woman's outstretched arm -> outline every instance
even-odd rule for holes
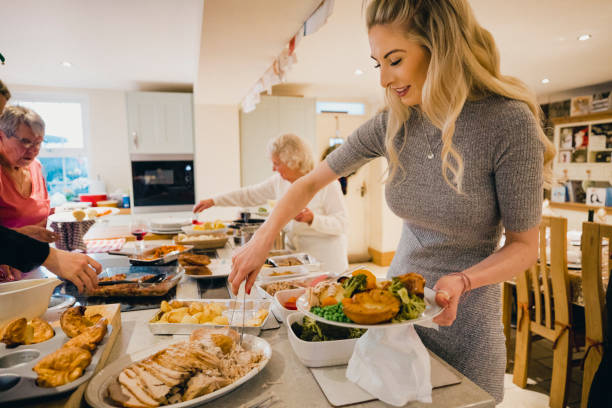
[[[251,240],[235,254],[232,260],[232,271],[229,277],[229,281],[232,286],[232,290],[236,295],[241,282],[246,280],[246,291],[250,292],[257,275],[265,261],[275,238],[283,227],[299,213],[312,199],[316,193],[328,184],[337,179],[338,175],[323,161],[311,172],[297,180],[277,204],[268,219],[258,230]]]

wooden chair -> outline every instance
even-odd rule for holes
[[[609,253],[612,242],[612,225],[606,225],[589,222],[584,222],[581,241],[582,249],[582,283],[585,312],[586,332],[586,349],[584,359],[584,370],[582,384],[582,393],[581,408],[587,407],[589,393],[593,379],[602,359],[604,335],[606,331],[605,322],[605,298],[602,281],[602,270],[606,271],[609,278],[611,269]],[[602,254],[603,245],[602,241],[605,237],[608,241],[608,254]]]
[[[539,263],[517,276],[516,284],[517,298],[517,328],[513,382],[521,388],[526,388],[532,334],[538,335],[553,342],[553,357],[552,378],[550,392],[550,408],[561,408],[566,406],[567,395],[566,391],[569,377],[571,354],[571,309],[569,293],[569,279],[567,269],[567,219],[555,217],[542,217],[539,233]],[[550,262],[547,262],[546,229],[550,230]]]

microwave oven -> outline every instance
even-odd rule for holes
[[[193,155],[185,154],[173,154],[171,155],[131,155],[132,181],[132,211],[136,213],[178,211],[188,211],[192,209],[195,203],[194,176],[194,170]]]

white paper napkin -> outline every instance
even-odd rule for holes
[[[431,394],[432,392],[430,358],[428,353],[416,332],[413,325],[404,325],[390,328],[369,329],[357,342],[346,371],[346,377],[377,398],[386,403],[396,406],[402,406],[411,401],[417,401],[425,403],[432,403]]]

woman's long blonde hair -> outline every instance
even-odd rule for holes
[[[535,96],[523,82],[516,78],[502,75],[500,71],[500,58],[494,39],[488,31],[479,25],[469,5],[466,0],[371,0],[366,3],[366,21],[368,30],[376,25],[394,24],[403,29],[408,38],[417,42],[429,52],[430,60],[427,77],[423,86],[421,108],[424,114],[442,133],[442,173],[445,180],[456,192],[461,193],[464,167],[462,157],[452,144],[456,121],[466,101],[494,94],[526,103],[540,125],[540,109]],[[398,168],[405,173],[403,166],[399,161],[399,153],[406,143],[405,132],[399,151],[395,146],[395,137],[410,115],[410,109],[403,105],[398,96],[387,88],[385,96],[387,107],[389,111],[385,143],[389,158],[389,173],[386,181],[392,180]],[[538,136],[544,145],[544,184],[549,187],[552,177],[551,163],[556,151],[542,129],[538,125]]]

